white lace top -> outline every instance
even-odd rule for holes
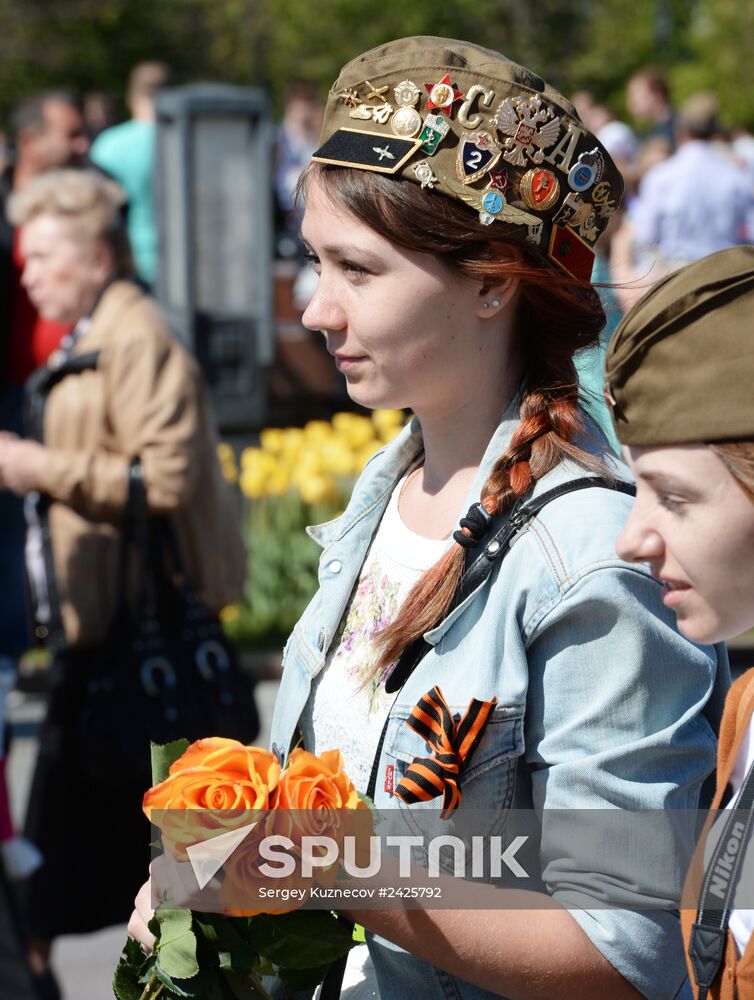
[[[439,559],[448,544],[446,540],[429,539],[416,534],[403,523],[398,510],[398,500],[405,478],[395,488],[366,557],[358,580],[322,670],[316,678],[300,721],[305,747],[315,754],[330,749],[340,749],[344,757],[346,772],[360,791],[366,791],[373,759],[385,719],[395,696],[386,694],[383,686],[384,676],[374,676],[376,653],[373,641],[378,632],[394,619],[403,600],[422,574]]]

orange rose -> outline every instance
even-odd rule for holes
[[[168,778],[148,790],[143,799],[143,810],[150,821],[153,809],[210,809],[214,810],[265,809],[271,806],[270,798],[277,786],[280,774],[280,766],[273,754],[260,748],[243,746],[239,741],[215,737],[196,741],[170,766]]]
[[[339,750],[326,751],[317,756],[301,749],[296,749],[290,754],[287,766],[279,780],[277,807],[284,809],[307,810],[338,809],[368,809],[343,769],[343,759]]]
[[[337,750],[326,751],[317,756],[297,748],[290,755],[288,764],[281,776],[278,788],[277,809],[273,815],[276,832],[288,836],[299,846],[301,836],[328,836],[340,844],[347,833],[356,836],[360,839],[371,832],[371,813],[345,772],[341,753]]]
[[[267,898],[260,895],[261,888],[283,890],[306,888],[297,870],[291,875],[279,878],[269,878],[258,870],[264,862],[259,849],[262,838],[275,833],[276,812],[270,812],[246,838],[226,861],[223,867],[225,875],[219,894],[223,904],[223,912],[228,915],[249,917],[262,913],[281,913],[290,912],[302,905],[304,898],[290,895],[287,900],[280,897]]]
[[[235,828],[249,822],[248,810],[263,810],[273,807],[281,767],[274,756],[266,750],[245,746],[238,741],[221,738],[209,738],[194,742],[178,760],[170,766],[168,778],[148,790],[143,799],[143,809],[148,819],[160,827],[163,834],[163,843],[179,857],[184,857],[186,847],[206,839],[216,833]]]

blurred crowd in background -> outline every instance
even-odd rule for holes
[[[648,288],[676,268],[726,247],[754,241],[754,137],[744,121],[725,121],[717,94],[710,90],[693,93],[677,105],[662,69],[644,66],[632,74],[625,85],[626,120],[620,120],[597,95],[583,89],[571,95],[577,112],[619,165],[626,181],[626,195],[599,247],[594,277],[607,306],[608,323],[603,336],[603,351],[622,313]],[[123,97],[130,117],[118,121],[116,95],[99,91],[80,96],[62,87],[27,95],[12,112],[0,145],[0,432],[23,436],[23,388],[29,377],[49,360],[71,334],[74,324],[39,315],[22,281],[24,265],[17,230],[6,217],[5,201],[39,175],[59,167],[91,168],[118,182],[125,195],[124,215],[138,280],[146,291],[154,288],[160,266],[153,184],[155,148],[155,93],[171,84],[170,68],[160,61],[146,61],[133,67]],[[308,389],[326,394],[338,391],[328,360],[299,322],[316,278],[306,262],[299,234],[301,210],[294,196],[299,175],[318,143],[323,107],[317,88],[306,83],[293,83],[285,94],[271,149],[277,273],[289,277],[290,293],[278,298],[276,350],[284,355],[288,340],[304,341],[312,352],[301,370]],[[0,488],[0,843],[9,877],[25,877],[35,864],[34,852],[14,833],[3,782],[2,702],[13,686],[19,657],[30,647],[24,561],[26,525],[21,497]],[[602,353],[581,360],[581,376],[585,390],[597,401],[602,395]]]

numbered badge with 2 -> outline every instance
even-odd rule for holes
[[[498,162],[503,150],[488,131],[477,131],[466,137],[461,141],[458,151],[457,172],[459,179],[465,184],[473,183],[489,171]]]

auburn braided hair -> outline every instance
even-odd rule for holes
[[[408,180],[388,178],[373,173],[313,163],[303,172],[298,191],[303,195],[314,177],[332,203],[340,205],[381,235],[410,250],[436,255],[449,269],[491,288],[512,278],[518,278],[520,295],[516,325],[521,341],[526,376],[520,404],[520,422],[505,453],[494,463],[479,500],[491,516],[505,511],[536,482],[568,456],[593,472],[610,475],[604,463],[577,443],[583,429],[578,406],[578,381],[573,361],[576,352],[597,344],[606,316],[594,287],[579,282],[550,264],[525,241],[526,228],[498,223],[484,227],[469,207]],[[422,576],[405,599],[395,620],[379,634],[380,654],[374,671],[381,674],[409,644],[443,620],[464,570],[465,549],[455,542],[444,556]]]

